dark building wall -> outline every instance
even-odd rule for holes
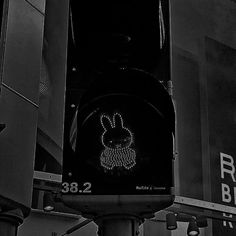
[[[206,61],[206,53],[207,47],[206,42],[206,38],[211,38],[232,48],[236,48],[236,34],[234,28],[236,21],[236,4],[232,1],[219,1],[215,0],[205,1],[188,1],[182,0],[177,2],[171,1],[172,10],[171,19],[172,27],[172,41],[173,45],[172,58],[172,77],[174,84],[174,95],[177,105],[177,116],[178,122],[181,127],[179,127],[181,138],[178,136],[179,147],[180,177],[180,185],[184,187],[187,183],[189,175],[196,175],[196,181],[203,181],[201,175],[205,175],[200,171],[201,165],[197,169],[198,163],[195,161],[201,162],[201,159],[208,154],[207,149],[203,142],[207,142],[207,132],[203,130],[206,126],[205,122],[207,122],[204,107],[206,105],[205,96],[207,70]],[[189,168],[191,164],[189,160],[193,160],[192,167],[197,170],[190,174],[189,171],[184,172],[181,168],[185,166]],[[187,149],[191,150],[191,145],[196,146],[192,148],[192,153],[182,155]],[[188,140],[189,134],[193,136],[192,140]],[[199,195],[193,193],[192,197]],[[191,192],[186,194],[191,197]],[[190,143],[189,147],[185,144]],[[188,160],[184,161],[188,157]]]
[[[172,77],[174,85],[174,98],[176,103],[177,111],[178,148],[179,154],[175,164],[178,169],[176,172],[176,193],[180,195],[200,199],[222,203],[222,197],[220,175],[220,150],[230,150],[229,154],[235,157],[236,153],[232,151],[233,146],[230,140],[235,139],[234,135],[235,123],[233,122],[234,112],[232,108],[235,100],[235,96],[232,91],[235,85],[235,66],[236,30],[235,32],[236,16],[236,5],[235,1],[221,1],[217,0],[201,1],[190,0],[190,1],[181,0],[179,1],[172,1],[172,32],[173,52]],[[231,235],[229,229],[222,229],[223,223],[229,228],[229,224],[218,220],[218,223],[213,223],[213,232],[209,225],[207,235],[218,235],[217,230],[222,235]],[[217,131],[221,130],[217,135]]]
[[[35,147],[38,108],[38,92],[41,62],[41,54],[42,48],[44,19],[43,14],[26,1],[22,0],[18,1],[14,0],[4,1],[4,17],[2,31],[0,59],[1,66],[0,111],[0,123],[7,126],[1,133],[0,138],[0,159],[1,163],[0,168],[0,197],[6,198],[10,201],[9,205],[20,204],[23,210],[23,206],[30,208],[31,204],[33,168]],[[10,207],[3,203],[3,210]],[[43,9],[45,1],[41,1],[41,6]],[[2,208],[2,201],[0,204]]]

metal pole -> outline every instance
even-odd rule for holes
[[[124,215],[114,216],[115,215],[111,216],[108,216],[99,218],[96,222],[99,228],[98,231],[98,236],[138,236],[139,234],[139,229],[140,219],[135,217],[132,217]]]
[[[22,222],[23,224],[23,214],[21,210],[19,209],[14,209],[16,210],[4,211],[0,212],[0,235],[3,236],[17,236],[17,233],[18,227]]]

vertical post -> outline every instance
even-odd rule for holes
[[[98,236],[138,236],[139,234],[139,229],[140,219],[135,217],[123,215],[111,215],[113,216],[108,216],[99,218],[96,222],[99,228],[98,231]]]
[[[23,221],[23,214],[21,210],[19,209],[13,209],[15,210],[5,211],[1,211],[0,214],[0,235],[3,236],[17,236],[17,231],[18,227]]]

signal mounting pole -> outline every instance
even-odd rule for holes
[[[147,196],[133,195],[92,195],[83,196],[73,195],[58,195],[58,200],[63,202],[67,206],[78,211],[78,212],[82,212],[83,217],[88,219],[66,231],[63,235],[68,235],[73,232],[79,229],[92,221],[96,223],[98,227],[98,236],[135,236],[139,235],[139,226],[143,223],[144,219],[153,218],[154,216],[154,212],[157,212],[168,207],[174,202],[174,197],[171,193],[166,195],[151,195]]]
[[[125,214],[111,214],[105,215],[98,217],[95,219],[87,219],[74,226],[61,235],[62,236],[68,235],[76,231],[85,226],[92,221],[96,223],[98,227],[98,230],[97,235],[100,236],[135,236],[139,235],[139,227],[142,223],[144,218],[140,218],[140,217],[127,214],[123,213]]]
[[[99,228],[98,232],[98,236],[135,236],[139,235],[139,226],[141,222],[140,219],[132,216],[126,215],[110,215],[103,217],[99,218],[96,222]]]

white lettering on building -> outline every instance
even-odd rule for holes
[[[234,161],[233,157],[224,153],[220,153],[221,172],[221,178],[224,179],[225,177],[225,173],[229,174],[231,177],[234,183],[235,181],[236,183],[235,174],[235,170]]]
[[[220,153],[220,159],[221,175],[221,179],[225,180],[223,179],[230,177],[233,183],[235,183],[236,182],[235,175],[235,168],[234,161],[233,157],[229,155],[224,153]],[[231,203],[233,202],[236,206],[236,187],[234,187],[225,183],[221,183],[221,185],[222,201],[225,203]],[[233,226],[232,222],[226,220],[224,221],[223,222],[223,226],[226,227],[233,228]],[[232,218],[232,215],[230,214],[223,213],[224,218],[225,217]]]
[[[222,186],[221,190],[222,188],[222,201],[228,203],[230,203],[232,198],[230,192],[230,187],[226,184],[222,183],[221,186]]]
[[[223,221],[223,226],[226,227],[227,227],[227,223],[229,227],[232,228],[233,228],[233,226],[232,222],[228,221],[224,220],[226,221]],[[229,214],[223,213],[224,218],[225,217],[232,218],[232,214]]]

